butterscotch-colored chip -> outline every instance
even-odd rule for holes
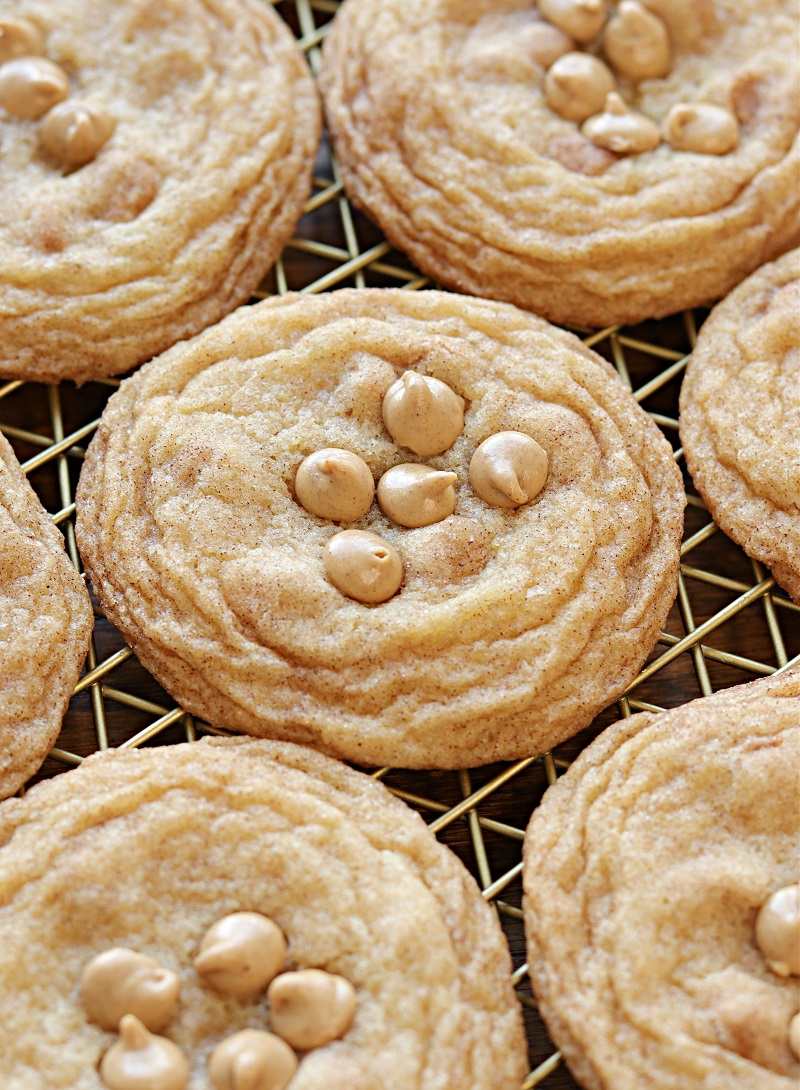
[[[539,0],[537,8],[546,21],[554,25],[580,42],[587,42],[594,38],[602,28],[607,16],[604,0]]]
[[[787,1030],[800,1001],[797,977],[776,976],[758,945],[758,912],[775,890],[797,882],[800,869],[800,829],[797,822],[800,773],[800,666],[784,675],[736,687],[659,714],[644,713],[616,723],[601,734],[547,793],[529,823],[524,846],[524,909],[531,979],[537,1002],[556,1045],[584,1090],[796,1090],[800,1064],[791,1051]]]
[[[704,154],[724,155],[729,153],[738,143],[739,128],[736,118],[729,110],[706,103],[683,104],[679,103],[672,107],[662,122],[662,132],[665,140],[675,149]]]
[[[125,1014],[120,1022],[119,1037],[102,1057],[99,1067],[102,1084],[110,1090],[185,1090],[188,1081],[189,1067],[186,1058],[178,1047],[170,1039],[150,1033],[142,1022],[134,1014]]]
[[[556,78],[566,58],[554,56],[554,74],[544,73],[532,54],[536,32],[557,9],[580,9],[581,4],[538,4],[528,0],[344,0],[324,44],[320,84],[348,195],[421,270],[450,289],[513,302],[553,321],[585,327],[655,318],[719,298],[763,262],[782,252],[800,239],[799,25],[797,0],[772,0],[767,11],[758,0],[657,0],[609,5],[608,51],[601,36],[583,53],[584,63],[614,67],[627,106],[658,128],[675,103],[712,103],[733,113],[741,136],[713,155],[640,142],[635,152],[598,149],[580,133],[580,122],[601,109],[607,86],[596,105],[583,112],[590,88],[579,74],[560,87]]]
[[[22,56],[42,56],[46,52],[40,29],[28,19],[5,18],[0,20],[0,63]]]
[[[87,591],[65,552],[63,539],[38,500],[5,438],[0,434],[0,799],[14,793],[40,766],[60,731],[62,719],[86,655],[94,621]]]
[[[795,601],[800,602],[800,253],[795,250],[751,276],[715,308],[702,327],[682,385],[680,403],[680,435],[691,477],[718,525],[751,556],[765,564]]]
[[[351,529],[335,534],[327,540],[322,553],[323,569],[333,585],[343,594],[361,603],[380,604],[392,597],[400,587],[403,577],[403,564],[395,548],[378,535],[367,531]]]
[[[603,61],[591,54],[582,52],[571,52],[563,55],[550,67],[544,81],[544,91],[546,104],[559,116],[570,121],[580,122],[601,111],[608,95],[614,91],[616,84],[613,73]]]
[[[156,961],[138,952],[122,947],[113,947],[96,955],[83,969],[81,977],[82,1000],[88,1019],[104,1029],[116,1031],[125,1014],[133,1014],[151,1031],[163,1030],[171,1021],[174,1016],[180,988],[179,978]]]
[[[41,131],[41,142],[43,149],[55,159],[67,166],[82,166],[94,159],[114,130],[115,121],[102,104],[89,101],[67,100],[50,110],[44,119]]]
[[[121,373],[212,323],[247,299],[287,241],[307,199],[320,130],[318,96],[310,73],[289,29],[264,0],[93,0],[65,3],[61,0],[0,0],[0,48],[3,26],[22,14],[36,21],[46,57],[17,57],[0,68],[0,199],[0,377],[53,382]],[[66,99],[55,118],[30,121],[61,99]],[[53,86],[52,71],[61,72],[63,87]]]
[[[206,984],[223,994],[239,996],[250,995],[262,990],[282,968],[286,954],[285,939],[275,923],[262,914],[251,912],[236,912],[216,921],[203,937],[198,956],[193,959],[194,967]]]
[[[217,726],[313,744],[329,753],[366,764],[455,768],[536,754],[582,728],[631,681],[655,642],[675,594],[684,492],[671,447],[607,363],[571,335],[511,306],[444,293],[361,289],[311,297],[287,296],[246,308],[143,368],[112,397],[86,457],[77,493],[79,543],[92,584],[105,610],[157,678],[186,707]],[[400,525],[376,503],[346,531],[379,536],[375,560],[387,561],[385,542],[412,562],[383,595],[363,597],[325,565],[341,525],[311,516],[293,496],[296,470],[310,452],[336,446],[362,457],[375,480],[410,458],[385,429],[381,412],[383,395],[409,367],[443,381],[466,403],[463,429],[448,450],[424,460],[455,493],[455,512],[441,511],[440,532]],[[533,438],[550,459],[547,486],[534,503],[492,506],[476,495],[468,479],[471,458],[482,441],[503,431]]]
[[[37,56],[21,56],[0,64],[0,109],[12,119],[36,120],[68,95],[70,86],[68,76],[61,68],[45,58]]]
[[[384,474],[378,484],[377,497],[384,514],[393,522],[409,528],[426,526],[441,521],[454,513],[456,499],[454,487],[457,481],[454,471],[437,470],[418,463],[404,463],[393,467]]]
[[[658,127],[649,119],[642,114],[629,110],[624,101],[617,93],[613,92],[606,97],[603,111],[597,115],[589,118],[582,127],[582,133],[598,146],[619,154],[640,154],[654,149],[659,144],[661,137]]]
[[[781,976],[800,975],[800,889],[796,883],[773,892],[761,907],[756,922],[756,941],[771,970]]]
[[[164,1034],[171,1044],[149,1040],[134,1023],[127,1049],[111,1057],[126,1076],[137,1059],[145,1063],[143,1081],[109,1084],[153,1090],[165,1056],[173,1074],[189,1067],[188,1087],[209,1088],[211,1075],[217,1087],[255,1086],[260,1048],[252,1056],[252,1026],[270,1027],[270,1008],[262,994],[233,998],[205,985],[191,965],[191,954],[216,920],[241,911],[263,913],[287,936],[290,970],[319,970],[356,991],[355,1016],[334,1025],[339,1038],[304,1055],[291,1085],[298,1090],[432,1090],[508,1090],[519,1087],[527,1070],[521,1010],[510,979],[511,961],[499,923],[465,868],[430,832],[420,817],[370,778],[303,747],[246,739],[228,739],[91,756],[81,766],[0,807],[0,986],[8,1001],[0,1025],[3,1086],[15,1090],[99,1090],[97,1063],[115,1039],[85,1018],[78,985],[84,965],[110,945],[134,948],[182,976],[180,1007]],[[321,1012],[325,1025],[338,1018],[336,994],[333,1009]]]
[[[668,32],[663,21],[636,0],[620,0],[616,13],[609,21],[604,30],[602,48],[610,64],[618,75],[636,81],[666,77],[673,62]]]
[[[343,977],[316,969],[309,969],[298,972],[284,973],[275,978],[269,988],[270,1019],[273,1029],[297,1049],[306,1050],[321,1047],[346,1034],[352,1023],[357,1006],[357,996],[351,982]]]
[[[298,1061],[293,1049],[281,1038],[271,1033],[253,1029],[245,1029],[226,1038],[214,1051],[209,1059],[209,1075],[215,1090],[286,1090],[297,1069]]]

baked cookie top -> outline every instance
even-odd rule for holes
[[[80,768],[34,788],[23,800],[13,800],[0,811],[0,975],[4,995],[15,997],[0,1028],[8,1090],[64,1087],[93,1090],[101,1085],[95,1065],[116,1038],[89,1021],[81,997],[81,976],[92,957],[119,946],[152,958],[180,978],[180,996],[164,1036],[178,1044],[190,1065],[190,1090],[208,1087],[207,1059],[222,1039],[246,1027],[270,1027],[275,1019],[263,993],[231,997],[197,974],[192,963],[210,926],[232,912],[263,912],[287,937],[286,969],[318,968],[345,978],[356,990],[353,1025],[340,1039],[304,1055],[291,1090],[430,1090],[447,1085],[455,1090],[504,1090],[519,1085],[527,1069],[521,1015],[510,981],[510,957],[498,923],[466,870],[413,812],[370,778],[304,748],[260,741],[215,739],[172,747],[91,756]]]
[[[121,373],[218,319],[248,297],[287,240],[308,196],[321,123],[316,88],[289,30],[263,0],[88,0],[66,5],[55,0],[0,0],[0,376],[48,381]],[[19,48],[37,55],[16,57]]]
[[[5,438],[0,434],[0,799],[13,794],[40,766],[59,733],[62,719],[86,655],[93,624],[93,613],[84,584],[65,553],[63,539],[35,495]]]
[[[524,844],[524,910],[532,986],[549,1031],[580,1084],[588,1090],[636,1090],[645,1085],[656,1090],[789,1090],[797,1085],[800,1066],[788,1043],[790,1021],[800,1008],[798,977],[773,971],[755,935],[761,907],[778,891],[798,882],[800,850],[797,816],[800,761],[800,669],[790,674],[734,688],[660,714],[640,713],[605,730],[546,794],[530,821]],[[798,929],[796,884],[791,932]]]
[[[798,239],[798,14],[794,0],[645,0],[608,4],[597,0],[448,0],[345,0],[325,45],[320,85],[349,195],[422,270],[452,289],[514,302],[557,322],[594,326],[657,317],[722,296],[754,268]],[[572,22],[590,20],[589,34]]]
[[[511,306],[442,293],[375,289],[275,298],[245,309],[147,365],[112,397],[87,454],[77,492],[79,547],[99,600],[146,666],[179,701],[209,722],[250,733],[301,741],[363,764],[454,768],[535,754],[581,729],[630,682],[654,643],[675,595],[684,494],[670,446],[609,365],[573,336]],[[449,390],[444,399],[464,408],[460,429],[443,452],[422,457],[393,439],[383,420],[389,388],[434,380]],[[472,482],[474,454],[485,439],[512,431],[550,460],[544,488],[532,502],[504,508],[482,500]],[[377,534],[383,559],[400,558],[402,587],[377,605],[358,600],[326,575],[332,538],[344,529]],[[302,505],[298,471],[308,457],[333,450],[361,464],[367,490],[362,513],[316,515]],[[409,464],[431,478],[422,484],[451,502],[421,526],[385,514],[384,473]]]
[[[717,524],[749,554],[770,568],[776,580],[800,603],[800,251],[795,250],[754,273],[717,306],[702,327],[683,382],[680,399],[680,436],[691,476]]]

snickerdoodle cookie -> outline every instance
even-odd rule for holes
[[[795,250],[754,273],[714,309],[702,327],[685,375],[680,397],[680,435],[692,479],[718,525],[749,554],[769,567],[777,581],[800,603],[800,251]]]
[[[317,89],[289,31],[265,0],[84,0],[70,5],[53,0],[0,0],[0,377],[55,381],[121,373],[218,319],[248,298],[287,240],[307,198],[320,125]]]
[[[444,293],[377,289],[277,298],[240,310],[195,339],[170,350],[124,383],[110,401],[84,463],[77,494],[79,547],[99,601],[147,667],[183,705],[217,726],[301,742],[355,762],[423,767],[460,767],[535,754],[582,728],[631,681],[653,645],[675,595],[684,493],[670,446],[609,365],[573,336],[511,306]]]
[[[0,434],[0,799],[14,793],[40,766],[59,733],[63,716],[85,658],[94,617],[85,587],[65,553],[63,539],[30,486],[8,442]]]
[[[117,1039],[114,1024],[142,986],[158,993],[140,1016],[183,1053],[190,1090],[208,1090],[210,1053],[242,1029],[271,1030],[289,1042],[301,1060],[290,1090],[506,1090],[519,1085],[527,1069],[521,1015],[510,979],[510,957],[498,923],[466,870],[413,812],[370,778],[302,747],[247,739],[213,740],[172,747],[94,755],[79,768],[42,785],[0,809],[0,984],[5,1001],[0,1036],[5,1090],[94,1090],[101,1085],[96,1064]],[[310,969],[349,996],[347,1018],[330,1028],[338,1038],[316,1047],[290,1023],[292,978],[266,993],[266,978]],[[266,939],[267,971],[262,973],[261,937]],[[259,972],[259,979],[240,986],[248,971]],[[135,1025],[123,1028],[129,1038],[142,1032]],[[242,921],[239,912],[263,916]],[[245,1085],[223,1080],[214,1086]]]
[[[797,886],[800,873],[799,783],[800,765],[800,667],[790,673],[731,689],[660,714],[640,713],[605,730],[546,794],[530,823],[524,846],[525,918],[532,986],[550,1033],[580,1084],[589,1090],[793,1090],[800,1075],[800,1043],[796,1036],[800,1006],[800,915]]]
[[[326,43],[320,84],[349,195],[422,270],[453,289],[513,302],[559,322],[591,326],[653,318],[720,297],[756,267],[795,243],[798,236],[798,10],[793,0],[619,0],[453,0],[345,0]]]

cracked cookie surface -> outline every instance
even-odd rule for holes
[[[63,538],[38,500],[5,438],[0,434],[0,799],[12,794],[38,769],[58,736],[64,712],[84,662],[93,625],[93,613],[84,584],[65,553]]]
[[[717,524],[749,554],[770,568],[776,580],[800,604],[800,251],[796,250],[757,271],[717,305],[702,327],[682,384],[680,400],[680,435],[691,476]]]
[[[610,366],[573,336],[511,306],[444,293],[362,289],[310,297],[288,296],[246,308],[144,367],[111,398],[84,465],[77,493],[79,547],[99,600],[146,666],[179,701],[209,722],[256,735],[287,738],[363,764],[456,768],[537,754],[583,727],[632,680],[656,639],[675,594],[684,494],[671,447]],[[342,448],[363,458],[374,479],[413,456],[387,434],[381,411],[383,395],[408,368],[441,380],[468,404],[463,429],[451,448],[424,461],[457,478],[455,515],[413,530],[394,524],[376,504],[352,523],[336,523],[305,511],[293,491],[298,466],[315,450]],[[471,455],[488,436],[508,430],[525,432],[546,450],[551,470],[536,501],[513,510],[490,506],[476,496],[468,480]],[[377,534],[398,551],[406,573],[398,594],[375,607],[346,598],[325,576],[322,550],[343,527]]]
[[[0,811],[0,978],[4,995],[15,996],[0,1029],[6,1090],[96,1090],[101,1084],[95,1065],[116,1036],[88,1022],[80,994],[80,975],[93,956],[119,945],[144,953],[180,976],[181,989],[174,1016],[164,1034],[183,1050],[191,1067],[188,1090],[208,1090],[208,1055],[229,1034],[251,1026],[271,1027],[266,995],[231,998],[204,984],[191,963],[209,926],[232,911],[255,911],[269,916],[287,936],[287,969],[324,969],[348,979],[358,993],[355,1020],[343,1038],[304,1054],[291,1090],[441,1090],[504,1090],[519,1085],[527,1069],[521,1013],[510,979],[511,962],[501,928],[468,872],[414,813],[378,783],[326,757],[296,746],[245,739],[217,739],[176,746],[92,755],[80,768],[32,789],[23,800],[12,800]]]
[[[797,978],[773,974],[756,943],[755,923],[760,907],[774,891],[798,880],[798,774],[800,770],[800,667],[789,673],[730,689],[659,714],[639,713],[606,729],[546,793],[527,830],[524,849],[524,910],[532,986],[548,1029],[579,1083],[588,1090],[752,1090],[790,1090],[797,1085],[800,1065],[788,1047],[787,1028],[800,1003]]]
[[[67,5],[49,0],[0,0],[0,19],[23,16],[41,30],[47,62],[57,64],[70,83],[66,104],[92,101],[110,117],[114,131],[90,161],[76,169],[62,166],[42,144],[46,120],[18,118],[0,110],[0,376],[51,382],[121,373],[219,319],[247,298],[287,241],[307,197],[321,126],[314,82],[289,30],[267,3],[253,0],[136,0],[122,4],[96,0]]]
[[[557,115],[546,103],[544,83],[547,66],[573,44],[526,0],[346,0],[325,43],[321,87],[348,194],[423,271],[451,289],[510,301],[558,322],[591,327],[654,318],[719,298],[761,263],[795,243],[798,236],[798,26],[796,5],[780,0],[763,7],[752,0],[647,0],[647,8],[663,21],[672,43],[672,69],[665,77],[636,83],[619,76],[619,89],[630,106],[660,127],[677,104],[707,104],[727,110],[739,121],[739,147],[723,155],[676,151],[665,142],[644,154],[621,157],[587,139],[576,122]]]

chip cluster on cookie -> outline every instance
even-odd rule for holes
[[[388,1071],[395,1090],[425,1090],[445,1079],[451,1090],[506,1090],[520,1084],[528,1068],[521,1012],[511,978],[511,959],[501,926],[467,870],[413,811],[376,781],[308,748],[241,738],[205,738],[193,743],[92,754],[74,772],[46,781],[0,809],[0,989],[12,999],[0,1024],[3,1086],[21,1090],[36,1086],[96,1090],[101,1081],[112,1090],[181,1090],[185,1084],[219,1090],[332,1090],[379,1090]]]
[[[798,84],[800,19],[793,0],[771,0],[765,9],[753,0],[618,0],[344,0],[325,42],[319,83],[347,194],[422,271],[453,290],[511,302],[561,324],[583,327],[638,323],[719,299],[758,266],[797,242],[800,183]]]
[[[225,322],[146,365],[111,398],[83,466],[76,499],[78,545],[98,599],[145,665],[183,706],[214,725],[305,742],[361,764],[454,768],[531,755],[580,730],[633,679],[674,599],[685,493],[670,445],[609,365],[571,335],[511,306],[446,293],[359,289],[312,296],[284,296],[241,309]],[[409,423],[440,418],[445,424],[415,437]]]
[[[660,127],[644,114],[629,108],[619,90],[615,76],[634,86],[644,80],[667,77],[672,65],[672,48],[666,23],[637,0],[621,0],[612,15],[603,0],[540,0],[538,7],[542,17],[565,35],[557,48],[544,23],[536,36],[546,41],[546,52],[540,57],[543,62],[550,61],[544,79],[545,101],[560,117],[582,123],[582,131],[596,146],[618,154],[637,154],[656,148],[663,139],[675,149],[719,156],[732,151],[738,144],[738,122],[731,110],[708,102],[679,102],[671,107]],[[588,47],[593,42],[599,53],[575,51],[575,43]]]
[[[46,58],[44,38],[38,26],[28,18],[0,19],[0,108],[12,117],[33,121],[43,118],[40,133],[40,142],[43,150],[64,167],[75,167],[84,165],[94,158],[113,132],[116,122],[104,104],[87,99],[69,99],[70,79],[62,67]]]
[[[382,419],[390,436],[399,444],[422,456],[440,455],[451,448],[463,430],[465,401],[440,379],[408,370],[383,394]],[[516,431],[502,431],[484,439],[470,459],[469,478],[475,493],[490,506],[513,509],[534,500],[547,482],[548,456],[532,436]],[[304,458],[295,475],[294,486],[299,503],[311,514],[336,521],[353,521],[368,514],[376,491],[369,465],[359,456],[344,449],[326,448]],[[389,600],[400,588],[403,576],[402,560],[396,549],[379,535],[361,530],[344,530],[331,536],[323,551],[323,565],[331,582],[347,596],[371,605]],[[377,498],[382,512],[393,522],[405,528],[418,528],[435,524],[455,513],[457,474],[451,470],[439,470],[420,463],[402,463],[385,470],[377,484]]]
[[[240,911],[217,920],[205,933],[193,965],[205,984],[220,994],[235,997],[250,997],[266,988],[272,1032],[246,1028],[224,1039],[212,1052],[207,1063],[214,1090],[237,1090],[247,1078],[254,1090],[285,1090],[298,1067],[295,1050],[306,1052],[330,1043],[347,1032],[356,1011],[356,991],[346,978],[318,969],[283,971],[288,947],[283,933],[273,921],[261,913]],[[119,1030],[119,1040],[106,1051],[98,1069],[109,1090],[148,1090],[156,1080],[160,1090],[183,1090],[189,1077],[189,1066],[183,1052],[169,1039],[155,1035],[173,1019],[180,990],[180,978],[150,957],[126,948],[113,948],[96,955],[85,967],[81,978],[83,1002],[89,1019],[105,1030]]]

